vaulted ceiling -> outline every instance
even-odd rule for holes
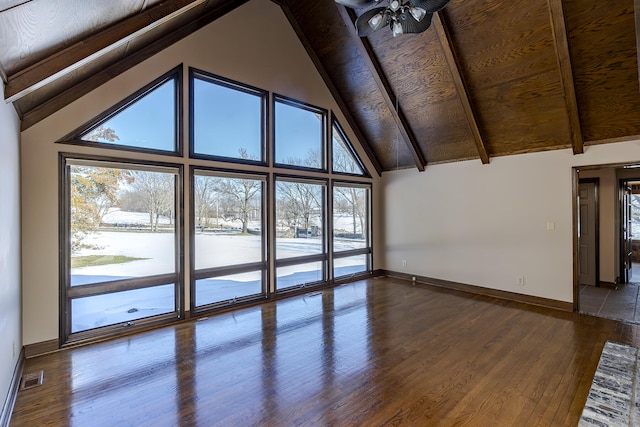
[[[435,15],[431,28],[422,34],[394,37],[384,29],[363,40],[356,35],[352,21],[366,9],[352,11],[330,0],[274,0],[283,10],[379,172],[412,166],[422,170],[430,164],[473,159],[489,164],[492,157],[571,147],[576,156],[592,145],[640,138],[640,98],[634,5],[634,0],[452,0],[444,10]],[[110,79],[246,2],[235,0],[0,0],[0,72],[5,83],[5,100],[12,101],[26,129]]]

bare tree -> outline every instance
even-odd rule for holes
[[[194,177],[194,197],[196,225],[200,227],[210,227],[209,223],[214,204],[217,196],[216,187],[216,178],[214,177],[198,175]]]
[[[303,166],[306,167],[318,169],[322,167],[322,157],[319,151],[314,149],[310,149],[307,153],[304,159],[297,157],[292,157],[290,156],[286,158],[285,163],[289,165]]]
[[[348,149],[342,140],[333,138],[337,144],[334,143],[333,156],[333,170],[336,171],[355,174],[362,174],[362,169]]]
[[[134,171],[132,174],[134,179],[133,186],[134,190],[139,192],[148,212],[150,221],[151,231],[154,232],[159,230],[159,220],[160,216],[165,215],[172,219],[174,215],[175,198],[174,194],[175,184],[175,177],[173,174],[147,171]]]
[[[242,233],[247,233],[249,221],[259,204],[255,203],[256,199],[259,199],[262,188],[262,182],[259,180],[239,178],[216,178],[216,190],[224,197],[225,210],[228,216],[230,214],[242,223]]]
[[[333,188],[337,197],[334,197],[334,210],[351,215],[352,219],[352,232],[354,235],[363,234],[366,228],[367,204],[366,189],[355,187],[345,187],[337,186]]]
[[[313,219],[317,219],[322,211],[322,190],[320,185],[298,182],[291,182],[281,181],[277,183],[277,204],[278,218],[282,225],[291,226],[295,228],[295,237],[298,237],[298,229],[309,230]]]

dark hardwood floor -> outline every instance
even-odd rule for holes
[[[362,281],[191,322],[26,360],[26,373],[44,369],[44,385],[19,392],[10,426],[253,426],[367,426],[371,425],[566,426],[577,425],[605,340],[638,345],[638,327],[606,319],[560,311],[383,278]]]

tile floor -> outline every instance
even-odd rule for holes
[[[624,321],[629,323],[640,324],[640,308],[638,303],[640,283],[621,284],[614,288],[587,286],[581,285],[580,290],[580,312],[606,318]],[[640,264],[634,264],[632,274],[632,280],[640,281]]]

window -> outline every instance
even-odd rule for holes
[[[226,304],[266,296],[266,272],[264,202],[266,179],[263,175],[244,175],[237,173],[219,172],[195,169],[193,173],[193,189],[194,259],[194,284],[192,294],[192,302],[194,310],[201,306]]]
[[[182,102],[181,89],[181,83],[182,67],[168,73],[123,101],[90,123],[64,138],[61,142],[96,144],[113,148],[176,153],[181,153],[181,118],[177,117]]]
[[[333,240],[334,278],[347,276],[370,271],[370,257],[371,253],[370,236],[370,189],[368,185],[362,185],[346,183],[335,183],[333,187]]]
[[[329,283],[334,279],[368,273],[372,271],[370,217],[371,179],[333,113],[328,121],[328,110],[194,69],[189,69],[189,111],[183,111],[181,99],[181,66],[156,80],[58,142],[81,145],[83,154],[61,153],[60,260],[60,337],[64,343],[117,334],[131,327],[184,318],[186,308],[195,314],[268,298],[272,292],[285,293]],[[169,162],[142,161],[140,154],[123,158],[102,157],[94,153],[102,148],[118,149],[122,155],[134,151],[154,154],[154,159],[171,156]],[[190,124],[189,158],[182,156],[182,121],[186,118]],[[188,238],[183,228],[184,196],[188,202]],[[183,169],[189,164],[188,193],[183,196]],[[184,282],[184,262],[190,270],[188,286]],[[186,240],[191,245],[188,251],[183,250]]]
[[[276,251],[276,289],[280,290],[293,287],[304,286],[326,280],[325,207],[326,183],[317,181],[278,177],[276,181],[276,239],[275,243]]]
[[[327,111],[286,98],[274,95],[275,159],[276,164],[312,169],[325,169],[325,128]]]
[[[191,69],[191,85],[192,97],[191,112],[192,156],[205,156],[245,162],[264,162],[265,107],[268,94],[263,91],[225,79]]]
[[[64,268],[65,298],[62,313],[67,313],[63,327],[67,339],[75,334],[90,332],[116,325],[132,326],[136,324],[180,315],[181,303],[181,266],[179,262],[179,208],[181,167],[141,165],[63,157],[65,198],[63,209],[65,231],[62,235],[61,246],[64,250]]]
[[[334,173],[341,173],[361,176],[366,175],[365,169],[346,136],[342,128],[335,117],[332,117],[332,169]]]

